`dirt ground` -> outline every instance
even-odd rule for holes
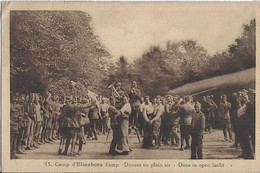
[[[105,141],[106,135],[99,135],[98,140],[94,140],[88,139],[86,144],[83,147],[83,151],[81,155],[73,156],[63,156],[58,154],[59,140],[53,143],[41,145],[39,149],[29,150],[31,151],[26,151],[26,154],[20,155],[20,159],[74,159],[72,158],[79,159],[190,159],[191,150],[180,151],[180,147],[175,147],[168,145],[164,146],[163,144],[159,149],[143,149],[142,144],[138,142],[137,136],[133,134],[130,135],[129,144],[133,151],[129,155],[125,156],[112,156],[108,154],[110,143],[112,139],[112,134],[110,134],[107,144]],[[203,159],[238,159],[237,156],[241,154],[241,149],[231,148],[230,146],[235,142],[223,142],[223,134],[221,130],[217,130],[209,134],[205,134],[203,140]]]

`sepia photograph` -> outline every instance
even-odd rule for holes
[[[10,11],[10,141],[10,159],[114,159],[218,159],[254,159],[255,145],[255,82],[256,52],[256,24],[254,12],[248,11],[238,18],[240,12],[206,11],[163,11],[155,10],[139,11],[128,7],[125,11],[119,9],[99,11]]]
[[[253,6],[222,6],[218,3],[185,4],[179,3],[137,3],[133,2],[53,3],[31,3],[32,7],[24,5],[20,7],[6,3],[3,9],[3,20],[8,24],[4,30],[9,32],[2,38],[8,40],[4,46],[2,59],[3,75],[3,110],[3,138],[9,141],[3,145],[4,159],[10,168],[12,162],[24,170],[28,169],[20,163],[30,162],[35,166],[39,163],[47,169],[63,167],[94,167],[119,167],[146,167],[140,161],[152,162],[149,168],[170,167],[213,167],[228,168],[224,161],[234,161],[228,167],[232,168],[233,164],[248,160],[255,161],[259,148],[255,138],[259,137],[256,114],[257,68],[257,13]],[[187,161],[204,159],[203,165],[196,166]],[[123,165],[117,165],[116,160],[123,161]],[[176,161],[164,164],[163,160]]]

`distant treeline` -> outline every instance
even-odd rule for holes
[[[120,57],[116,67],[110,68],[115,70],[109,75],[109,82],[120,80],[125,88],[129,89],[131,84],[129,81],[136,80],[141,86],[144,93],[153,96],[166,94],[171,89],[173,89],[185,84],[192,82],[217,76],[231,73],[251,68],[256,66],[256,43],[255,39],[256,29],[256,23],[254,18],[249,23],[243,26],[243,34],[234,41],[226,50],[221,53],[218,53],[212,56],[209,55],[205,48],[199,45],[196,40],[172,41],[167,41],[167,45],[165,49],[158,46],[154,46],[147,52],[146,52],[132,64],[129,64],[126,57],[122,56]]]

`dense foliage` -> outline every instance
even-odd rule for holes
[[[121,56],[116,64],[109,61],[110,56],[106,49],[99,41],[98,36],[94,34],[91,22],[91,17],[86,13],[78,11],[12,11],[10,21],[10,41],[11,67],[10,71],[11,79],[11,91],[24,93],[35,92],[42,92],[49,90],[55,93],[60,94],[74,93],[75,94],[85,92],[88,88],[99,94],[105,95],[109,94],[107,86],[121,80],[124,90],[129,91],[131,86],[131,81],[136,80],[144,93],[153,96],[160,94],[164,94],[171,89],[175,88],[187,83],[217,76],[223,74],[227,74],[256,66],[255,51],[256,53],[255,34],[256,25],[254,19],[248,24],[243,26],[243,33],[233,44],[228,47],[226,51],[210,56],[206,50],[195,40],[171,41],[167,41],[165,49],[159,46],[151,46],[150,50],[144,53],[131,64],[127,62],[127,57]]]
[[[241,37],[237,38],[233,44],[229,46],[227,50],[221,53],[218,53],[211,57],[204,48],[198,44],[198,42],[194,40],[186,40],[177,42],[173,41],[167,41],[167,45],[165,49],[158,46],[154,46],[147,52],[146,52],[132,64],[128,64],[125,60],[123,64],[121,59],[125,57],[120,57],[117,69],[110,76],[110,80],[116,80],[114,79],[122,80],[126,88],[129,88],[131,84],[131,80],[137,80],[141,86],[144,93],[153,96],[160,94],[164,94],[171,89],[178,87],[184,84],[221,75],[239,71],[250,68],[255,67],[256,63],[255,52],[256,52],[255,33],[255,19],[252,19],[249,24],[243,26],[243,33]]]
[[[24,93],[33,92],[43,92],[47,89],[58,94],[65,94],[72,91],[72,90],[82,92],[89,88],[96,92],[101,92],[107,87],[103,84],[107,76],[106,67],[106,60],[110,55],[99,41],[97,36],[93,34],[93,29],[91,25],[91,17],[86,13],[78,11],[11,11],[10,38],[11,68],[10,72],[11,78],[11,91]]]

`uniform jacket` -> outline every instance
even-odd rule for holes
[[[185,103],[185,104],[179,106],[179,112],[178,110],[180,117],[180,122],[179,120],[180,125],[191,125],[192,117],[192,115],[194,111],[194,107],[193,105],[189,103]]]
[[[195,110],[192,117],[191,128],[191,132],[192,136],[203,136],[204,131],[205,127],[205,116],[201,111],[198,113],[195,112]]]
[[[131,105],[134,106],[140,106],[141,102],[140,104],[141,92],[142,91],[138,88],[132,88],[129,94],[130,102]]]
[[[221,102],[219,108],[219,117],[223,119],[230,119],[230,116],[231,104],[228,102],[225,103]]]

